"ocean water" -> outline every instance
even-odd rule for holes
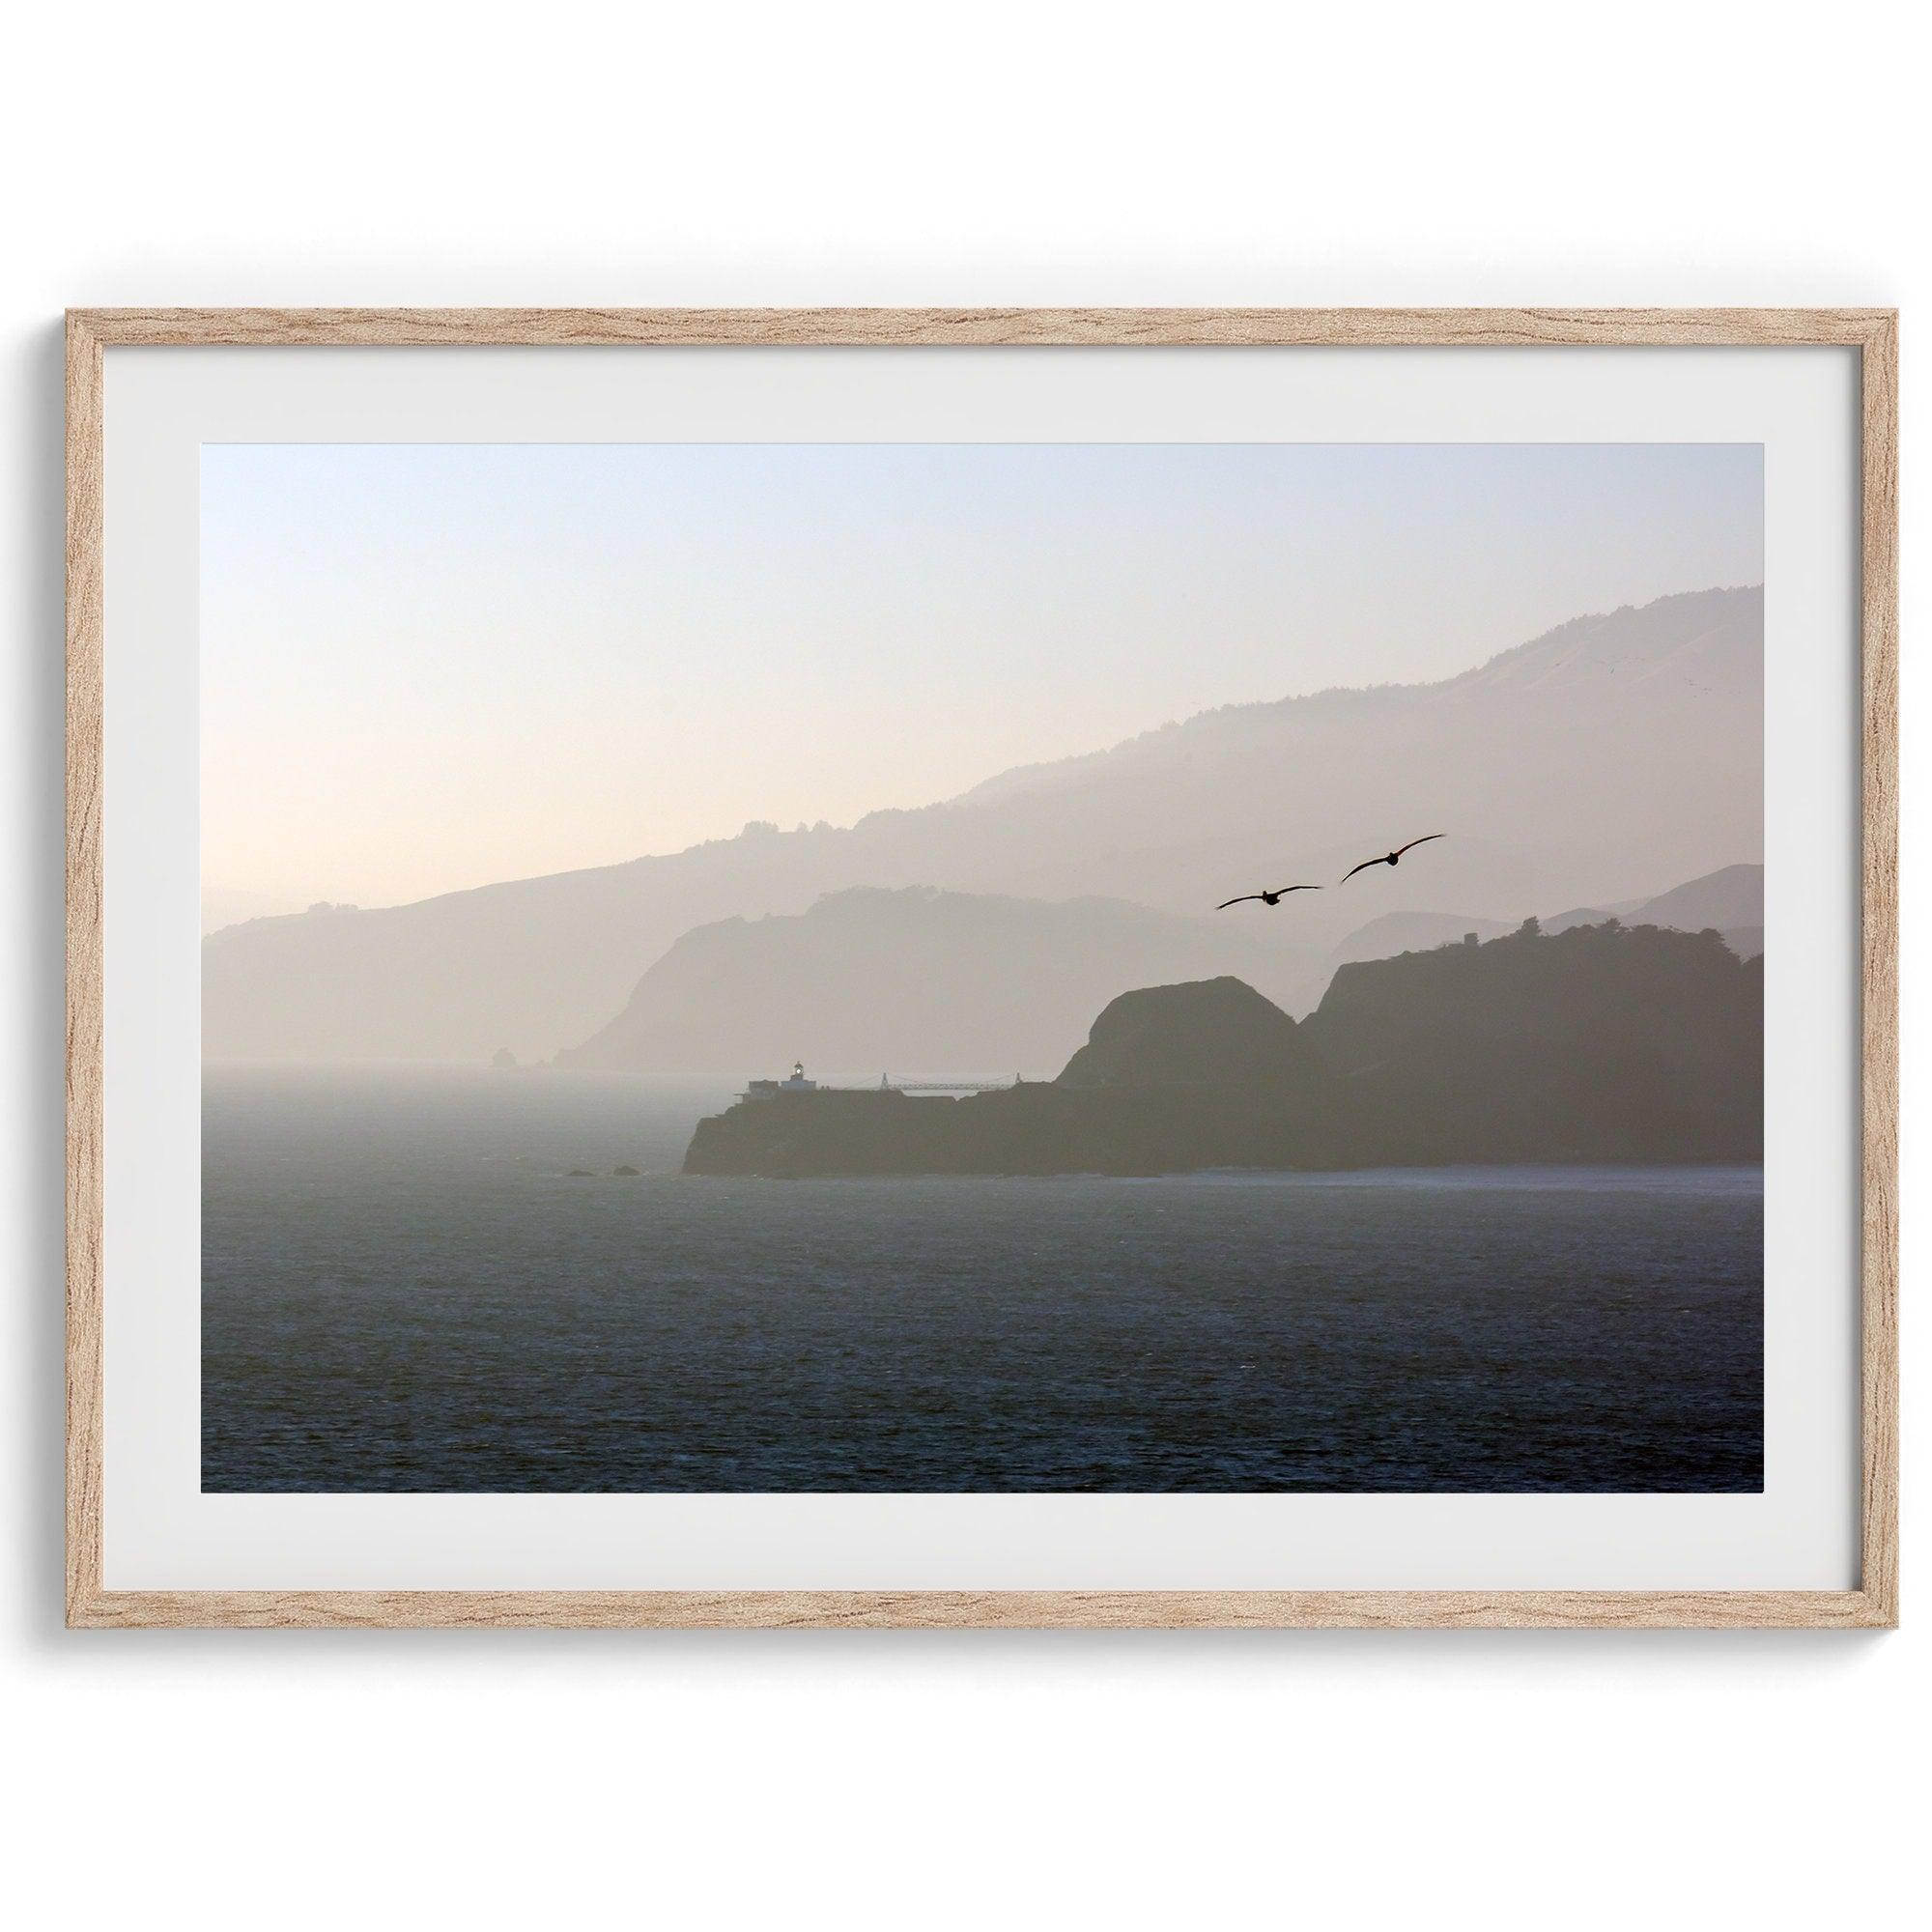
[[[1762,1470],[1762,1179],[1760,1169],[1467,1169],[1339,1175],[783,1181],[679,1177],[691,1123],[728,1099],[731,1084],[459,1070],[321,1073],[211,1069],[204,1094],[203,1484],[207,1491],[1123,1491],[1537,1492],[1756,1491]]]

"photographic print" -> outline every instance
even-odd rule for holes
[[[202,1231],[201,1481],[204,1492],[1745,1492],[1763,1488],[1764,475],[1757,443],[207,444],[201,452]]]

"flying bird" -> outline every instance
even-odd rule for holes
[[[1398,866],[1403,855],[1417,845],[1446,836],[1438,834],[1423,836],[1385,855],[1363,862],[1344,876],[1343,884],[1360,871],[1376,866],[1386,865],[1392,867]]]
[[[1321,889],[1319,885],[1293,885],[1270,891],[1265,890],[1233,898],[1219,905],[1216,909],[1226,909],[1230,906],[1251,900],[1258,900],[1269,907],[1275,906],[1283,896],[1295,892]]]

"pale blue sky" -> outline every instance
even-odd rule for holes
[[[226,915],[327,897],[373,905],[511,877],[674,850],[755,819],[848,823],[866,810],[941,799],[1013,764],[1088,751],[1208,707],[1339,685],[1442,678],[1580,613],[1764,576],[1761,453],[1756,445],[209,445],[202,464],[203,883]]]

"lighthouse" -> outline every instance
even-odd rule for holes
[[[795,1061],[790,1076],[783,1080],[752,1080],[742,1097],[752,1099],[768,1099],[778,1095],[818,1092],[818,1082],[806,1077],[802,1061]]]

